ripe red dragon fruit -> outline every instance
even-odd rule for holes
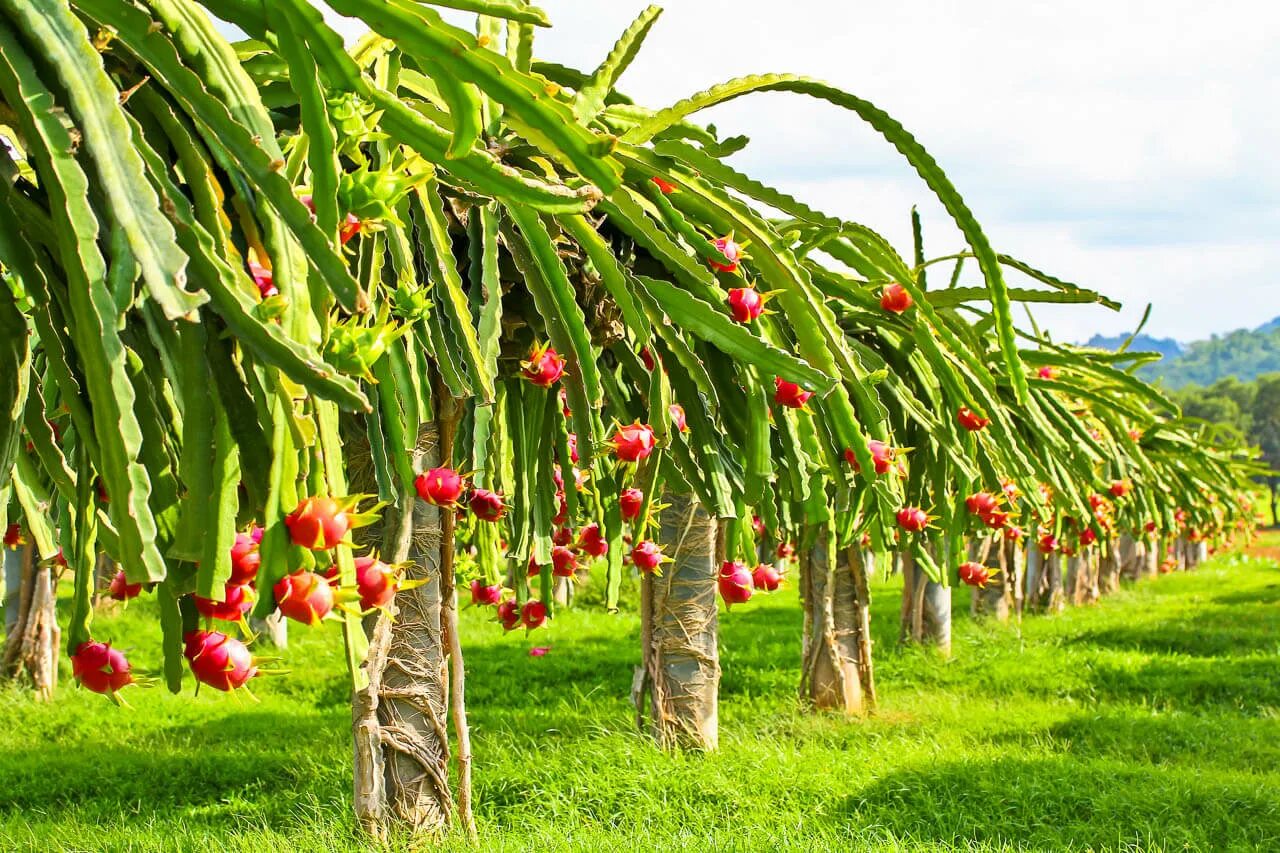
[[[813,392],[804,390],[798,385],[779,377],[775,377],[775,389],[774,402],[785,407],[798,409],[803,408],[809,399],[813,396]]]
[[[957,422],[965,429],[969,431],[980,431],[989,425],[990,419],[979,416],[967,407],[961,407],[957,412]]]
[[[654,175],[651,180],[663,194],[669,194],[678,190],[676,185],[670,183],[662,178]]]
[[[874,469],[877,475],[883,475],[889,473],[892,469],[896,453],[895,449],[886,443],[872,438],[868,443],[868,450],[873,460]],[[845,460],[857,472],[862,471],[852,448],[845,448],[843,455]]]
[[[354,558],[354,564],[361,611],[366,611],[387,606],[394,597],[399,588],[395,569],[370,554]]]
[[[1057,379],[1057,370],[1050,366],[1041,366],[1038,371],[1038,375],[1040,379],[1049,380]]]
[[[775,553],[776,558],[780,560],[789,560],[795,557],[796,552],[794,546],[789,542],[783,541],[778,544]]]
[[[622,493],[619,498],[620,509],[622,518],[628,521],[635,521],[639,516],[643,501],[643,492],[637,488],[627,488]]]
[[[252,587],[246,584],[237,584],[227,583],[224,588],[224,602],[196,595],[192,596],[197,611],[207,618],[238,623],[253,606],[256,600],[256,595]]]
[[[1006,499],[1011,502],[1017,500],[1021,495],[1020,490],[1016,483],[1008,479],[1001,480],[1002,491]]]
[[[451,507],[455,505],[465,491],[465,484],[463,478],[451,468],[442,466],[429,469],[416,478],[414,484],[420,498],[430,504],[438,506]]]
[[[772,592],[777,590],[782,580],[782,576],[773,565],[765,563],[759,563],[751,574],[754,588],[768,592]]]
[[[652,452],[655,447],[655,439],[653,430],[650,426],[637,421],[630,425],[620,426],[617,431],[609,440],[614,449],[615,457],[624,462],[635,462],[647,458]]]
[[[764,521],[759,514],[752,515],[752,527],[754,532],[757,537],[763,537],[767,534],[767,529]]]
[[[473,606],[490,606],[499,604],[502,599],[503,588],[500,584],[486,585],[482,579],[471,580],[470,587]]]
[[[967,585],[980,588],[984,588],[990,579],[991,574],[988,568],[979,562],[968,561],[960,564],[958,571],[960,580]]]
[[[579,462],[580,458],[578,450],[577,437],[576,433],[571,432],[567,434],[567,441],[571,463],[575,464]]]
[[[547,606],[542,601],[534,599],[526,602],[520,613],[520,620],[527,630],[532,630],[542,626],[547,618]]]
[[[1036,544],[1041,554],[1048,555],[1059,549],[1059,544],[1057,538],[1051,533],[1043,533]]]
[[[1097,535],[1094,529],[1090,527],[1083,529],[1079,536],[1079,545],[1082,547],[1086,547],[1093,544],[1097,541]]]
[[[26,544],[26,540],[21,525],[17,523],[12,523],[7,526],[3,539],[3,545],[10,549],[15,549]]]
[[[599,523],[593,522],[584,526],[579,533],[578,547],[588,555],[596,558],[605,556],[608,552],[609,544],[602,534]]]
[[[468,504],[472,512],[478,519],[488,522],[496,522],[504,517],[506,509],[504,499],[501,494],[481,488],[475,488],[471,493]]]
[[[573,541],[573,534],[572,530],[566,527],[560,527],[555,530],[552,535],[552,541],[554,546],[567,546]]]
[[[556,545],[552,551],[553,576],[570,578],[575,576],[578,568],[577,557],[573,550],[562,545]]]
[[[1116,498],[1121,498],[1126,496],[1132,487],[1130,483],[1126,480],[1118,480],[1111,483],[1109,489],[1109,493]]]
[[[1025,535],[1025,531],[1021,528],[1017,526],[1007,526],[1004,531],[1004,536],[1006,540],[1016,542],[1021,540]]]
[[[965,503],[969,513],[981,516],[996,511],[999,506],[999,499],[994,495],[984,491],[980,491],[966,498]]]
[[[266,299],[278,295],[279,291],[274,282],[272,270],[259,263],[251,258],[248,262],[249,271],[262,299]]]
[[[125,601],[136,597],[141,593],[143,584],[129,584],[123,570],[118,570],[111,580],[109,587],[109,596],[113,599],[119,601]]]
[[[501,601],[496,608],[496,618],[506,631],[514,630],[521,623],[521,614],[518,602],[514,598]]]
[[[754,591],[754,583],[752,574],[743,563],[735,561],[726,561],[722,563],[718,577],[718,586],[720,594],[727,607],[737,604],[744,603],[751,598]]]
[[[185,636],[184,655],[196,680],[220,691],[231,691],[241,687],[259,674],[249,650],[244,643],[223,633],[214,631],[192,631]]]
[[[760,294],[751,286],[729,289],[727,303],[734,318],[738,323],[749,324],[762,314],[764,307],[764,301]]]
[[[743,256],[742,248],[733,238],[731,234],[711,241],[713,245],[729,263],[725,264],[714,260],[708,261],[713,268],[721,272],[732,273],[738,271],[739,263]]]
[[[273,588],[278,608],[284,616],[312,626],[317,625],[334,607],[334,597],[332,588],[324,578],[314,572],[301,569],[285,576],[278,581]]]
[[[1154,533],[1156,530],[1156,523],[1153,521],[1147,521],[1144,525],[1144,529],[1146,533]]]
[[[558,510],[556,516],[553,517],[553,525],[560,526],[565,525],[568,519],[568,504],[563,489],[559,489],[556,495],[558,502]]]
[[[110,695],[133,682],[130,665],[125,655],[108,644],[90,640],[80,644],[70,657],[73,668],[73,676],[85,688],[96,693]]]
[[[687,431],[687,420],[684,408],[680,404],[676,403],[669,406],[669,413],[673,424],[678,432],[682,433]]]
[[[997,530],[1001,529],[1007,524],[1010,514],[1007,512],[997,510],[985,513],[979,517],[985,526],[993,530]]]
[[[328,550],[343,542],[351,526],[349,516],[334,499],[325,497],[310,497],[302,500],[294,511],[285,517],[285,523],[294,544],[314,550]]]
[[[238,584],[244,584],[253,583],[260,568],[261,560],[258,543],[254,541],[251,534],[239,532],[230,551],[231,575],[227,583]]]
[[[651,541],[645,540],[638,543],[631,551],[631,559],[635,566],[642,572],[648,574],[657,574],[664,557],[659,545]]]
[[[894,282],[886,286],[882,291],[880,303],[883,310],[897,314],[903,313],[912,306],[913,300],[905,288],[900,283]]]
[[[537,386],[547,388],[560,380],[564,373],[566,361],[549,345],[535,346],[530,355],[528,361],[524,362],[522,374],[525,379]]]
[[[896,516],[897,523],[904,530],[908,532],[921,532],[928,526],[930,519],[927,513],[919,507],[908,506],[900,509]]]

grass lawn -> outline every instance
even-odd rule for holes
[[[1013,626],[974,623],[967,615],[967,593],[958,590],[953,660],[896,646],[897,583],[881,580],[874,590],[881,709],[863,722],[801,712],[796,701],[800,621],[794,588],[735,609],[722,623],[721,751],[709,756],[659,754],[636,730],[627,697],[638,644],[638,618],[579,607],[530,637],[503,634],[482,612],[466,611],[464,621],[481,847],[496,850],[760,850],[793,849],[1051,850],[1074,849],[1173,850],[1280,849],[1280,573],[1274,560],[1225,557],[1187,573],[1138,584],[1094,606]],[[210,691],[173,697],[160,687],[126,691],[131,710],[74,687],[65,663],[57,702],[41,707],[15,688],[0,692],[0,850],[316,851],[366,849],[351,827],[349,711],[338,630],[294,630],[281,675],[256,681],[257,703]],[[94,634],[132,651],[135,668],[159,667],[157,632],[145,597],[125,610],[98,615]],[[529,657],[533,645],[551,645],[546,657]],[[1280,534],[1264,541],[1278,555]]]

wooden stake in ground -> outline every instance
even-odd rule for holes
[[[951,644],[951,604],[949,588],[928,578],[911,551],[902,551],[901,556],[904,581],[900,641],[936,646],[945,656],[950,656]],[[926,545],[932,555],[938,553],[937,543],[931,542]]]
[[[51,700],[57,683],[57,657],[61,642],[61,632],[57,623],[55,584],[52,565],[39,562],[34,546],[26,545],[20,549],[19,566],[18,601],[16,618],[7,636],[4,648],[2,669],[7,678],[28,680],[38,698],[44,701]]]
[[[814,533],[812,546],[801,550],[799,566],[804,612],[801,695],[816,708],[838,710],[850,715],[860,714],[874,705],[875,700],[869,629],[869,594],[862,551],[855,548],[841,550],[833,564],[829,557],[829,534],[825,526]]]
[[[654,738],[664,748],[681,747],[711,751],[718,747],[718,691],[720,672],[718,655],[717,576],[717,528],[700,503],[686,495],[669,495],[659,517],[659,541],[672,562],[663,564],[661,576],[645,575],[642,585],[642,664],[632,692],[642,719],[647,695],[650,725]]]
[[[448,727],[450,695],[448,651],[456,637],[456,623],[450,624],[443,573],[452,570],[452,541],[446,534],[442,510],[411,495],[402,496],[400,511],[388,508],[383,541],[392,545],[385,550],[395,562],[412,560],[407,578],[426,581],[420,586],[397,594],[389,611],[378,615],[364,668],[369,684],[353,698],[353,727],[355,739],[355,810],[363,829],[384,839],[392,828],[419,835],[438,835],[456,810],[449,779],[449,748]],[[435,424],[422,428],[414,455],[415,471],[439,466],[442,455]]]

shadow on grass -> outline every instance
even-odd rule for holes
[[[1193,617],[1162,620],[1154,623],[1129,625],[1084,631],[1070,640],[1073,645],[1091,645],[1161,654],[1178,654],[1205,658],[1244,655],[1254,652],[1275,652],[1280,645],[1280,608],[1259,601],[1256,597],[1242,597],[1238,603],[1221,606],[1206,605],[1196,610]]]
[[[104,813],[124,813],[210,805],[247,798],[266,802],[275,797],[282,803],[308,792],[325,799],[333,793],[335,782],[349,775],[349,767],[338,766],[347,748],[333,717],[273,712],[242,712],[148,733],[123,734],[124,728],[101,729],[101,737],[72,744],[37,746],[0,753],[0,811],[48,808],[53,804],[85,806]],[[317,755],[327,741],[333,741],[332,765]]]
[[[1180,769],[1133,768],[1108,760],[1082,761],[1066,756],[1039,760],[1004,759],[942,763],[923,769],[892,773],[845,800],[839,811],[845,820],[867,827],[884,827],[894,835],[963,846],[974,843],[1005,844],[1049,850],[1062,849],[1068,841],[1073,848],[1112,848],[1127,843],[1147,847],[1206,849],[1240,848],[1275,849],[1280,842],[1280,814],[1275,805],[1279,791],[1261,789],[1253,778],[1191,775]]]

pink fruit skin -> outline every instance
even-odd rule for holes
[[[771,565],[762,563],[758,565],[752,573],[752,578],[754,587],[769,592],[776,591],[780,585],[782,577],[778,571]]]
[[[754,590],[754,582],[751,572],[740,562],[726,562],[722,564],[718,578],[718,585],[719,591],[727,607],[745,602],[752,597]]]
[[[415,486],[420,498],[428,503],[439,506],[453,506],[461,497],[465,489],[462,477],[453,469],[446,467],[437,467],[428,470],[416,478]]]
[[[109,587],[109,594],[112,599],[120,601],[125,601],[136,597],[142,592],[142,584],[129,584],[123,570],[119,570],[113,578]]]
[[[470,585],[473,606],[485,606],[496,605],[501,601],[502,589],[501,585],[487,586],[481,579],[474,579]]]
[[[520,619],[526,628],[530,630],[535,629],[544,624],[547,614],[547,607],[543,602],[536,600],[531,600],[526,602],[520,614]]]
[[[220,632],[195,631],[188,634],[185,639],[184,655],[188,660],[192,673],[198,681],[221,691],[230,691],[240,687],[259,674],[248,648],[240,641]]]
[[[311,497],[302,500],[296,509],[285,518],[285,524],[295,545],[314,550],[329,550],[343,541],[350,527],[346,513],[340,510],[337,503],[331,498]]]
[[[93,641],[82,642],[71,656],[73,675],[80,684],[92,692],[103,694],[112,694],[132,682],[131,668],[124,654],[107,644]]]
[[[317,625],[334,607],[334,598],[332,588],[325,578],[313,572],[303,570],[299,570],[280,579],[273,588],[278,608],[284,616],[309,625]]]
[[[227,583],[224,588],[224,600],[220,602],[215,600],[196,595],[193,599],[198,612],[207,618],[225,621],[238,622],[252,607],[256,599],[252,587],[242,584]]]

